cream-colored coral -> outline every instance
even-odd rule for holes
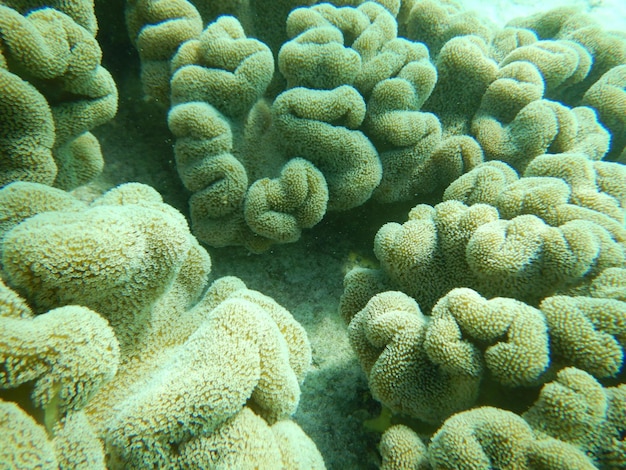
[[[394,413],[404,414],[431,423],[437,423],[454,413],[472,405],[477,397],[481,375],[477,373],[475,368],[469,367],[465,370],[441,367],[431,361],[425,350],[426,321],[415,301],[401,292],[390,291],[375,295],[363,309],[350,321],[349,334],[351,343],[356,352],[367,375],[372,395]],[[473,358],[466,358],[467,363]]]
[[[141,77],[145,95],[159,103],[165,105],[169,103],[170,96],[171,60],[180,45],[187,40],[196,39],[202,31],[202,19],[193,4],[185,0],[132,0],[126,3],[126,20],[130,38],[138,49],[141,61]]]
[[[5,186],[0,191],[0,235],[0,239],[11,229],[24,220],[41,212],[54,211],[61,211],[84,210],[87,206],[82,202],[70,196],[67,192],[42,184],[23,182],[18,181]]]
[[[31,398],[34,405],[45,412],[47,420],[53,425],[58,419],[58,415],[68,411],[81,409],[95,392],[116,374],[120,355],[119,346],[112,329],[104,319],[96,313],[84,307],[74,306],[63,306],[38,316],[29,318],[15,318],[5,315],[0,316],[0,359],[4,365],[0,378],[0,388],[13,388],[31,382],[33,386]]]
[[[434,206],[419,205],[412,209],[405,224],[389,223],[380,228],[375,238],[374,251],[386,276],[390,278],[389,287],[400,289],[415,298],[426,312],[443,296],[457,286],[470,287],[486,297],[510,297],[536,306],[542,298],[565,289],[582,288],[606,269],[623,266],[626,259],[622,243],[601,225],[590,220],[572,219],[556,227],[550,226],[537,216],[528,214],[515,216],[511,220],[499,219],[495,206],[479,203],[468,207],[458,201],[450,200]]]
[[[90,468],[96,470],[106,470],[104,447],[102,442],[95,433],[94,429],[90,425],[87,417],[83,411],[69,413],[55,425],[52,431],[53,436],[52,441],[59,465],[59,469]]]
[[[53,448],[47,437],[45,428],[37,424],[35,420],[14,403],[0,400],[0,428],[3,438],[0,447],[0,462],[8,468],[22,469],[37,468],[44,470],[52,470],[60,468]]]
[[[612,299],[622,301],[626,301],[626,268],[619,268],[609,268],[603,271],[594,279],[589,287],[589,296],[596,298],[601,298]]]
[[[287,42],[281,47],[278,57],[278,64],[280,72],[285,76],[289,89],[298,86],[317,89],[330,89],[346,84],[352,84],[362,67],[362,59],[359,53],[348,44],[344,44],[344,36],[338,26],[325,17],[324,11],[314,7],[294,9],[287,19],[287,32],[293,39]],[[356,36],[365,28],[368,23],[367,18],[355,8],[335,9],[338,17],[340,12],[351,18],[350,33]]]
[[[310,359],[310,351],[304,330],[295,323],[289,314],[277,307],[265,308],[264,303],[273,304],[271,300],[254,301],[255,295],[244,297],[236,289],[232,295],[207,313],[202,302],[195,308],[205,312],[205,319],[192,334],[170,353],[162,363],[153,365],[151,374],[136,384],[132,394],[116,392],[121,401],[115,405],[116,414],[108,420],[107,444],[115,458],[133,467],[149,464],[164,465],[176,465],[177,457],[170,447],[171,442],[188,442],[220,431],[221,426],[242,410],[246,404],[270,423],[286,418],[296,410],[300,394],[299,383],[306,368],[303,363]],[[180,393],[181,388],[187,391],[184,395]],[[215,288],[220,289],[219,280]]]
[[[626,233],[623,228],[624,214],[624,194],[621,182],[626,175],[623,165],[614,162],[592,161],[583,154],[565,154],[553,155],[545,154],[534,158],[520,178],[505,162],[491,161],[481,165],[454,181],[444,192],[444,200],[454,199],[469,204],[483,203],[495,206],[502,218],[511,219],[519,215],[528,214],[536,215],[551,226],[561,226],[570,221],[585,220],[592,222],[606,229],[616,241],[621,242],[626,239]]]
[[[480,203],[487,204],[493,204],[504,189],[518,180],[517,172],[504,162],[496,160],[482,163],[475,168],[454,180],[446,189],[443,195],[443,201],[454,200],[460,201],[468,206]]]
[[[509,411],[485,406],[459,413],[448,419],[432,438],[428,450],[429,459],[433,469],[473,468],[480,469],[497,468],[511,470],[559,470],[563,468],[570,468],[578,470],[592,470],[597,468],[584,451],[575,445],[558,439],[537,435],[534,429],[521,417]]]
[[[272,463],[284,461],[283,468],[323,468],[323,461],[312,441],[290,424],[279,425],[275,432],[269,430],[272,424],[288,419],[295,411],[300,397],[300,385],[311,363],[311,350],[305,331],[288,312],[270,298],[248,289],[235,277],[215,282],[203,296],[211,260],[190,234],[182,215],[166,205],[152,188],[134,183],[115,188],[86,206],[64,208],[67,201],[51,188],[48,202],[43,191],[27,211],[45,210],[15,225],[2,240],[3,274],[39,311],[50,305],[63,305],[35,317],[21,300],[7,289],[0,290],[0,307],[9,313],[0,317],[5,343],[0,355],[8,374],[2,384],[3,389],[34,381],[33,404],[43,409],[44,421],[54,435],[56,452],[70,452],[61,460],[70,466],[88,462],[98,467],[98,443],[82,423],[82,417],[69,414],[83,407],[98,437],[104,440],[108,468],[130,468],[152,465],[182,468],[186,458],[195,459],[194,440],[215,440],[219,449],[211,455],[227,463],[253,461],[255,454],[246,454],[246,442],[238,442],[227,424],[246,409],[253,410],[266,432],[248,447],[253,451],[273,446]],[[95,306],[112,324],[92,311],[69,303]],[[21,199],[12,194],[14,206]],[[183,456],[183,442],[190,453]],[[237,445],[244,445],[238,456]],[[39,185],[20,183],[39,189]]]
[[[181,464],[183,468],[198,466],[217,469],[244,468],[251,468],[266,470],[276,469],[285,470],[320,470],[325,468],[324,463],[316,447],[296,423],[288,420],[280,421],[270,426],[249,408],[245,406],[241,411],[211,435],[192,440],[181,445]]]
[[[348,325],[352,319],[367,303],[372,296],[390,289],[389,280],[383,271],[381,270],[357,266],[347,272],[344,278],[344,291],[340,299],[339,306],[339,313]]]
[[[116,188],[81,211],[53,211],[40,213],[19,224],[4,237],[1,246],[3,267],[8,283],[20,289],[28,298],[38,312],[69,304],[80,304],[98,311],[110,321],[124,349],[137,346],[146,318],[156,299],[163,294],[176,277],[188,255],[198,253],[194,247],[197,243],[189,234],[187,224],[182,215],[162,202],[157,192],[140,184],[127,184]],[[126,198],[130,198],[129,204],[123,203]],[[81,289],[75,287],[79,282]]]
[[[407,426],[399,424],[389,428],[383,433],[379,445],[379,449],[382,457],[381,470],[427,470],[431,467],[428,462],[426,446],[416,433],[412,429]]]
[[[437,432],[432,436],[428,451],[430,459],[434,469],[470,468],[481,469],[496,468],[512,470],[517,469],[529,469],[526,462],[526,454],[527,448],[534,439],[534,433],[530,426],[519,416],[509,411],[486,406],[458,413],[449,418]]]
[[[326,468],[323,459],[314,443],[295,422],[288,420],[283,420],[275,423],[271,426],[271,430],[277,443],[281,453],[281,457],[285,470],[289,469],[304,470],[322,470]]]
[[[466,247],[470,238],[477,228],[489,222],[496,221],[498,217],[496,209],[488,205],[478,204],[468,207],[457,201],[448,201],[435,206],[419,205],[413,208],[409,214],[409,220],[403,224],[391,223],[385,224],[377,233],[374,244],[374,251],[383,269],[395,284],[408,294],[414,297],[425,311],[429,311],[432,307],[446,292],[459,285],[470,285],[472,275],[466,260]]]
[[[94,10],[94,0],[45,0],[45,6],[60,11],[73,19],[78,24],[90,32],[94,37],[97,32],[97,21]],[[26,14],[30,10],[41,7],[43,3],[39,0],[4,0],[2,3],[18,11],[22,14]]]
[[[571,192],[566,204],[559,204],[551,209],[552,217],[546,217],[546,221],[553,225],[560,225],[572,220],[581,219],[591,221],[603,227],[610,232],[614,239],[621,241],[626,240],[626,232],[623,227],[624,219],[624,211],[621,185],[617,182],[626,174],[621,164],[610,162],[594,162],[579,154],[563,154],[561,155],[542,155],[536,158],[529,164],[524,173],[524,177],[549,177],[562,179],[568,185]]]
[[[281,454],[269,425],[250,408],[244,407],[241,411],[228,420],[211,434],[186,441],[180,445],[180,467],[185,468],[196,467],[221,469],[226,470],[232,468],[257,468],[261,470],[268,470],[276,468],[284,468]]]
[[[533,441],[529,446],[527,456],[529,468],[536,470],[557,470],[565,468],[573,470],[594,470],[598,468],[594,463],[579,447],[557,439],[549,438],[541,438],[543,439]]]

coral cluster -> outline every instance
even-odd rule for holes
[[[100,65],[102,52],[95,38],[97,28],[93,0],[47,2],[45,9],[39,1],[0,1],[0,87],[3,91],[0,97],[0,186],[15,181],[31,181],[68,189],[87,183],[100,173],[104,163],[99,144],[91,129],[112,119],[117,109],[117,89],[112,77],[106,69]]]
[[[442,203],[415,205],[404,223],[387,223],[379,229],[373,246],[380,268],[355,268],[347,274],[340,312],[349,324],[350,340],[367,374],[372,395],[397,417],[409,417],[439,428],[424,445],[409,427],[392,427],[380,443],[384,468],[619,468],[626,460],[622,438],[624,424],[613,420],[624,409],[622,376],[626,341],[626,266],[623,137],[624,82],[621,78],[626,50],[626,38],[603,30],[584,16],[565,9],[514,21],[499,31],[456,9],[421,0],[402,18],[408,35],[428,44],[437,69],[437,83],[421,109],[434,113],[442,122],[444,136],[470,135],[480,147],[483,161],[453,180],[441,193]],[[582,413],[597,403],[595,417],[582,424]],[[588,402],[566,404],[575,394]],[[517,390],[526,390],[526,398],[520,402]],[[600,101],[593,98],[600,89],[604,90]]]
[[[126,31],[139,56],[145,105],[160,109],[172,137],[174,164],[189,198],[190,224],[151,187],[137,183],[122,184],[92,199],[65,192],[94,180],[104,165],[98,139],[89,131],[113,118],[117,107],[117,86],[102,64],[93,0],[0,0],[0,426],[0,460],[13,468],[325,468],[321,453],[293,419],[313,353],[305,330],[281,304],[228,275],[209,284],[211,258],[201,243],[216,248],[239,246],[259,254],[276,244],[293,243],[334,211],[350,223],[356,208],[411,208],[405,221],[382,224],[372,244],[377,262],[347,272],[339,310],[373,396],[394,419],[379,444],[382,469],[500,469],[625,468],[626,394],[623,375],[626,335],[626,35],[610,31],[570,6],[516,19],[501,28],[462,8],[453,0],[224,1],[128,0],[125,4]]]
[[[98,468],[188,468],[192,466],[235,468],[286,468],[325,468],[316,446],[289,417],[297,410],[301,384],[310,365],[311,351],[305,331],[284,308],[270,298],[248,288],[236,277],[220,278],[205,289],[211,265],[209,255],[190,234],[184,216],[166,204],[152,188],[135,183],[118,186],[87,205],[63,191],[36,183],[16,182],[0,190],[0,208],[8,216],[0,246],[3,279],[0,309],[0,398],[3,410],[2,431],[8,438],[8,447],[3,446],[3,461],[13,467],[72,468],[89,464]]]

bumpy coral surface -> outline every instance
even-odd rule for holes
[[[12,424],[3,419],[3,428],[13,433],[7,459],[18,463],[25,459],[23,447],[33,446],[38,453],[27,457],[41,465],[53,465],[56,458],[64,468],[90,463],[99,468],[108,468],[186,467],[208,459],[207,465],[246,468],[253,462],[261,468],[325,468],[314,442],[295,424],[288,421],[299,405],[300,385],[312,360],[307,334],[287,311],[270,298],[247,288],[237,277],[219,279],[203,294],[210,267],[210,257],[191,235],[181,214],[161,201],[160,196],[147,185],[129,184],[115,188],[88,205],[59,190],[34,183],[15,183],[2,190],[3,213],[13,212],[1,245],[3,276],[19,294],[1,284],[0,389],[3,398],[14,398],[24,408],[8,412],[25,414]],[[24,196],[31,191],[41,196],[31,201]],[[259,448],[267,454],[260,464]]]
[[[16,468],[283,468],[488,469],[625,468],[626,228],[626,35],[610,30],[571,6],[513,19],[503,26],[484,18],[492,5],[483,2],[478,11],[467,11],[455,0],[224,0],[0,0],[0,434],[0,460]],[[211,279],[211,257],[221,278]]]
[[[42,2],[7,1],[0,4],[0,79],[3,91],[0,101],[0,131],[2,152],[0,174],[0,184],[4,185],[14,181],[33,181],[65,188],[72,188],[88,182],[101,172],[104,163],[98,140],[88,131],[112,118],[117,110],[117,88],[110,73],[100,65],[102,52],[95,38],[96,26],[93,2],[54,2],[47,8],[41,8]]]

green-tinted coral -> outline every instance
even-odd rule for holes
[[[7,92],[0,101],[3,110],[0,127],[3,143],[3,168],[0,183],[6,184],[12,181],[34,181],[66,188],[73,188],[94,179],[102,170],[104,164],[98,141],[89,131],[111,119],[117,111],[117,89],[109,72],[100,65],[101,51],[95,37],[95,23],[93,16],[93,4],[79,2],[68,9],[93,29],[85,29],[62,11],[52,8],[29,9],[19,4],[26,11],[23,15],[8,4],[0,5],[0,77]]]
[[[365,104],[360,94],[353,87],[343,86],[330,90],[312,90],[304,88],[293,88],[281,94],[274,103],[273,110],[276,128],[284,140],[283,144],[288,154],[299,155],[309,160],[322,171],[328,185],[329,197],[328,206],[329,210],[346,210],[362,204],[369,198],[381,179],[382,171],[376,150],[364,134],[356,129],[363,121],[365,114]]]
[[[221,17],[205,29],[197,40],[189,40],[183,43],[172,59],[171,97],[172,105],[189,102],[208,102],[227,116],[240,116],[249,110],[256,101],[264,92],[271,80],[274,68],[274,62],[269,48],[259,41],[251,38],[247,38],[239,22],[233,17]]]
[[[565,368],[558,373],[556,380],[545,385],[533,406],[522,416],[536,431],[541,436],[549,436],[572,444],[590,455],[598,457],[615,452],[624,457],[623,451],[616,445],[619,440],[619,431],[608,417],[624,407],[624,395],[619,393],[619,389],[605,388],[590,375],[583,371],[573,368]],[[609,399],[609,396],[616,397],[614,401]]]
[[[249,189],[246,198],[244,208],[244,216],[249,227],[257,234],[281,243],[297,241],[300,237],[302,228],[310,228],[319,222],[325,213],[328,199],[328,191],[324,175],[308,161],[301,159],[292,159],[282,169],[280,177],[274,180],[266,179],[257,180]]]
[[[130,0],[126,6],[126,22],[130,38],[139,50],[141,62],[141,77],[145,95],[155,101],[164,105],[169,104],[170,94],[170,80],[171,76],[170,61],[178,48],[184,41],[197,38],[202,30],[202,19],[193,5],[185,0]]]
[[[493,379],[508,386],[527,385],[537,381],[549,364],[549,349],[548,326],[544,317],[540,311],[514,299],[498,298],[487,300],[470,289],[458,288],[449,292],[433,308],[431,320],[426,333],[425,350],[432,361],[445,369],[479,373],[481,360],[477,358],[481,355]],[[468,371],[467,364],[472,356],[475,363]],[[480,345],[484,352],[478,350],[472,341]]]
[[[604,298],[582,297],[554,296],[543,300],[540,307],[545,316],[550,332],[552,354],[564,357],[567,362],[574,366],[586,371],[599,378],[614,376],[622,369],[626,339],[626,304],[620,300]]]
[[[472,405],[477,397],[481,376],[480,363],[476,355],[463,355],[468,351],[462,350],[454,357],[464,364],[452,366],[436,364],[429,356],[424,342],[428,341],[427,322],[414,300],[400,292],[389,291],[374,296],[362,310],[354,316],[349,327],[350,340],[368,377],[370,389],[374,397],[396,414],[405,414],[430,423],[437,423],[454,413]]]

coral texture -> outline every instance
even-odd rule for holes
[[[283,468],[488,469],[626,469],[626,166],[626,34],[609,30],[576,7],[566,6],[496,24],[485,18],[496,1],[467,12],[457,0],[0,0],[0,435],[0,466],[54,468]],[[614,1],[586,2],[591,13]],[[381,419],[369,419],[381,407]]]
[[[306,332],[285,309],[270,298],[248,288],[236,277],[221,278],[203,293],[211,265],[208,254],[190,234],[183,216],[165,203],[151,187],[134,183],[117,187],[89,204],[82,204],[63,191],[34,183],[15,183],[1,190],[4,211],[12,222],[0,245],[4,279],[25,298],[1,285],[0,396],[17,398],[23,410],[35,410],[32,424],[26,419],[15,425],[15,443],[9,451],[11,460],[23,459],[20,446],[34,446],[42,453],[32,455],[44,464],[53,458],[66,468],[89,464],[104,469],[104,449],[108,468],[189,467],[208,459],[207,466],[249,468],[265,452],[259,468],[325,468],[317,447],[295,423],[287,421],[299,405],[300,387],[312,359]],[[50,439],[35,436],[41,424],[47,429]],[[41,196],[30,201],[25,195],[31,193]],[[28,440],[44,439],[39,445]]]
[[[88,131],[114,117],[117,109],[117,88],[109,72],[100,65],[102,52],[95,38],[97,28],[92,1],[77,2],[57,1],[45,8],[38,8],[42,2],[7,1],[0,4],[0,84],[3,91],[0,101],[0,164],[0,186],[15,181],[33,181],[68,189],[87,183],[101,172],[104,164],[98,140]]]

